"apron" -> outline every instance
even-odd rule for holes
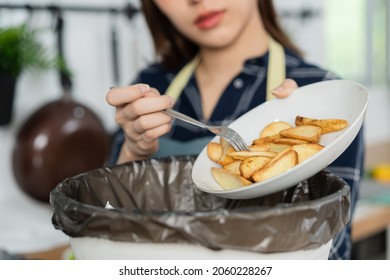
[[[269,45],[269,57],[267,71],[266,98],[267,102],[273,98],[272,89],[276,87],[282,83],[286,76],[285,56],[283,47],[270,36],[268,37]],[[190,141],[179,141],[163,137],[159,138],[159,149],[153,157],[161,157],[179,155],[198,155],[202,150],[214,136],[198,138]],[[200,60],[200,56],[197,56],[181,69],[169,86],[165,94],[171,96],[177,100],[194,72]]]

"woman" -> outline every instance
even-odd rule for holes
[[[334,75],[304,61],[299,50],[288,38],[279,25],[272,0],[248,0],[244,1],[228,0],[144,0],[141,4],[154,41],[158,62],[141,71],[133,85],[120,88],[112,88],[107,95],[107,102],[116,108],[116,120],[121,127],[116,142],[117,149],[114,153],[116,163],[162,156],[198,153],[213,136],[209,132],[179,121],[174,121],[161,111],[171,107],[194,118],[216,125],[226,125],[248,111],[274,96],[283,98],[289,95],[297,87],[320,81],[336,78]],[[362,174],[363,148],[361,132],[348,150],[332,164],[334,172],[346,180],[351,187],[352,211],[357,197],[358,184]],[[351,250],[350,225],[334,242],[330,258],[349,259]]]

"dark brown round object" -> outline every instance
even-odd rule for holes
[[[103,166],[107,157],[109,149],[109,138],[100,120],[88,107],[69,100],[60,100],[46,104],[35,112],[22,126],[18,132],[13,152],[13,169],[15,178],[21,189],[34,198],[44,202],[49,202],[49,194],[56,185],[68,177]]]

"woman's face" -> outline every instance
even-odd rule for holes
[[[154,0],[156,4],[162,12],[182,34],[195,43],[202,47],[217,48],[224,47],[234,42],[245,29],[250,21],[255,15],[259,13],[258,9],[257,0],[190,0]]]

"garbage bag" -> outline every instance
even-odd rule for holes
[[[323,170],[314,176],[288,189],[260,198],[237,200],[222,198],[203,192],[196,188],[191,178],[191,172],[196,156],[181,156],[130,162],[90,171],[64,180],[53,189],[49,198],[53,209],[52,223],[56,229],[61,230],[70,237],[96,237],[117,241],[143,243],[184,243],[195,244],[216,250],[231,249],[265,253],[284,252],[316,248],[328,242],[344,227],[349,220],[350,193],[349,187],[343,180],[327,170]],[[113,208],[105,207],[109,203]]]

